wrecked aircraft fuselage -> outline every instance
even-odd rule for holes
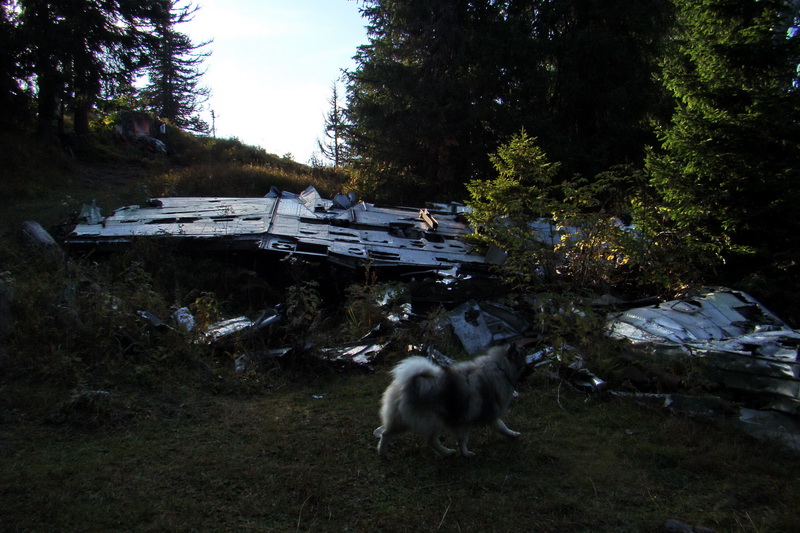
[[[424,270],[446,270],[465,265],[482,266],[486,258],[460,239],[472,231],[462,215],[456,213],[399,207],[383,207],[356,201],[354,197],[341,194],[332,200],[323,199],[312,186],[299,195],[274,192],[260,198],[218,197],[175,197],[152,199],[146,205],[122,207],[105,217],[87,212],[63,241],[71,249],[115,250],[129,245],[134,239],[148,237],[173,240],[198,251],[260,251],[287,256],[291,255],[323,258],[332,263],[351,268],[365,266],[410,268]]]
[[[708,288],[694,296],[646,307],[631,309],[609,315],[607,323],[609,336],[651,349],[652,353],[668,358],[687,355],[702,361],[706,376],[729,388],[743,391],[760,398],[763,407],[800,416],[800,332],[792,329],[753,298],[744,292],[723,288]]]

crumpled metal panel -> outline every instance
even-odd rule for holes
[[[333,362],[360,365],[368,365],[373,362],[376,357],[380,355],[383,350],[387,345],[387,343],[377,343],[373,344],[369,344],[349,346],[337,349],[333,348],[321,350],[324,356]]]
[[[800,362],[798,358],[800,332],[789,327],[749,295],[740,291],[722,288],[713,288],[693,297],[610,314],[607,321],[608,333],[612,338],[623,339],[635,344],[651,346],[655,352],[667,355],[682,354],[703,358],[707,375],[728,387],[745,391],[762,396],[767,407],[800,415]]]
[[[176,197],[152,199],[146,205],[121,207],[103,219],[87,217],[75,226],[64,241],[67,246],[113,249],[123,247],[139,237],[163,238],[181,242],[196,250],[261,250],[278,254],[323,257],[334,263],[353,268],[368,264],[374,267],[409,267],[434,270],[448,269],[465,264],[483,265],[486,258],[460,239],[472,231],[459,215],[399,207],[383,207],[356,201],[352,196],[339,195],[335,201],[322,198],[313,186],[298,194],[271,192],[264,198]]]
[[[450,312],[448,320],[455,334],[459,339],[466,352],[471,355],[477,354],[485,350],[492,345],[502,343],[512,339],[522,337],[530,327],[528,323],[510,308],[499,303],[486,301],[469,301],[462,304]]]

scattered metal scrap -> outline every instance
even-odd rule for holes
[[[492,345],[499,344],[524,336],[529,328],[529,324],[510,308],[497,302],[483,301],[467,301],[449,313],[449,322],[455,334],[468,354],[474,355],[483,351]]]
[[[654,354],[669,357],[680,355],[701,358],[708,376],[726,387],[754,394],[763,402],[762,407],[781,411],[794,415],[800,414],[800,362],[798,358],[800,332],[793,330],[746,293],[729,289],[718,288],[706,290],[694,297],[662,303],[658,305],[633,309],[608,315],[608,334],[613,338],[624,339],[636,345],[649,347]]]
[[[366,366],[373,362],[389,343],[383,342],[384,343],[364,344],[353,345],[340,348],[328,348],[321,350],[324,358],[335,363],[343,363],[347,365],[357,365]]]
[[[638,393],[610,391],[612,395],[620,397],[632,397],[639,401],[662,402],[663,407],[676,414],[709,421],[723,421],[745,433],[759,439],[764,438],[780,442],[796,451],[800,451],[800,422],[797,417],[776,411],[753,409],[723,399],[717,396],[703,396],[684,394]]]
[[[323,199],[313,187],[309,187],[299,195],[274,191],[261,198],[177,197],[151,199],[145,205],[122,207],[100,220],[95,209],[87,208],[81,221],[75,225],[64,240],[66,246],[73,249],[116,250],[127,246],[136,238],[162,238],[185,244],[195,251],[262,251],[287,256],[291,255],[324,258],[334,264],[352,268],[364,266],[409,268],[438,271],[466,265],[481,267],[486,258],[460,239],[472,231],[460,213],[399,207],[384,207],[357,201],[353,195],[338,194],[333,200]]]
[[[213,324],[202,333],[199,338],[199,342],[203,342],[208,344],[219,343],[224,340],[229,342],[231,339],[240,340],[243,338],[257,333],[268,326],[275,324],[281,321],[283,316],[279,309],[266,309],[256,320],[251,320],[244,316],[237,317],[221,321]]]
[[[195,342],[199,343],[220,345],[244,338],[256,334],[261,330],[282,320],[283,316],[279,307],[266,309],[257,319],[253,320],[243,316],[223,320],[210,325],[202,331],[197,331],[195,327],[195,320],[188,308],[183,307],[172,313],[172,324],[167,323],[150,311],[142,310],[137,312],[138,316],[151,326],[160,331],[175,330],[187,333],[193,333],[196,337]]]
[[[666,520],[665,527],[665,531],[668,533],[716,533],[713,529],[701,526],[693,526],[674,519]]]
[[[333,264],[349,267],[397,267],[413,272],[432,272],[460,279],[462,267],[479,268],[492,261],[460,239],[472,231],[463,218],[463,205],[437,204],[421,210],[399,207],[383,207],[356,201],[352,195],[339,194],[332,200],[323,199],[312,186],[298,195],[274,191],[262,198],[164,198],[150,200],[146,205],[122,207],[104,218],[95,206],[88,206],[64,242],[69,248],[121,249],[140,237],[171,239],[198,251],[254,251],[290,256],[323,258]],[[800,331],[794,330],[744,292],[719,288],[706,290],[692,297],[607,314],[608,336],[632,343],[662,357],[690,356],[701,360],[709,378],[729,388],[745,392],[758,400],[747,408],[737,408],[739,425],[752,433],[790,435],[783,440],[800,449],[796,420],[774,417],[800,416]],[[491,345],[529,336],[531,326],[510,308],[483,300],[468,300],[450,312],[448,323],[468,354],[476,354]],[[279,312],[252,321],[243,316],[215,325],[199,337],[205,342],[218,343],[257,331],[279,319]],[[387,346],[384,342],[364,339],[351,346],[316,351],[327,361],[367,366]],[[572,370],[563,378],[594,392],[607,390],[607,383],[584,368],[566,366]],[[674,409],[698,403],[673,395],[666,395],[667,407]],[[552,226],[537,228],[537,238],[545,242],[555,238]],[[530,364],[538,366],[556,357],[543,352],[531,355]],[[148,317],[157,328],[165,326],[154,317]],[[412,314],[406,307],[396,321]],[[236,368],[244,368],[245,359],[237,359]],[[754,411],[750,406],[779,412]],[[285,349],[275,356],[287,355]]]
[[[194,318],[188,308],[183,307],[173,312],[170,323],[166,323],[153,313],[143,310],[138,312],[138,316],[156,329],[162,331],[173,330],[192,335],[195,343],[207,345],[217,348],[233,348],[243,341],[266,334],[267,328],[282,321],[284,317],[281,306],[274,308],[267,308],[255,321],[243,316],[222,320],[202,329],[196,328]],[[368,335],[353,344],[332,348],[327,347],[315,350],[310,345],[302,347],[300,351],[312,353],[319,359],[336,365],[366,368],[379,356],[389,342],[365,343]],[[250,362],[260,358],[279,359],[297,352],[297,348],[282,348],[263,350],[259,353],[244,353],[235,357],[233,362],[235,371],[246,370]]]
[[[676,413],[715,420],[726,420],[741,430],[755,437],[768,437],[800,451],[800,355],[800,332],[792,329],[745,292],[722,288],[708,288],[692,297],[607,314],[608,336],[625,340],[658,356],[668,358],[683,356],[699,358],[705,377],[729,389],[747,393],[732,402],[716,396],[698,396],[687,394],[628,393],[609,390],[609,384],[586,369],[578,352],[573,353],[569,364],[558,364],[558,376],[579,389],[594,393],[608,391],[612,394],[661,401],[666,408]],[[470,301],[454,309],[447,319],[467,353],[475,353],[491,344],[521,337],[530,332],[527,324],[510,309],[490,303]],[[544,347],[528,356],[528,365],[534,367],[561,360],[553,348]]]
[[[23,240],[27,246],[41,254],[60,257],[63,253],[55,240],[38,222],[32,221],[24,221],[21,226],[21,235]]]

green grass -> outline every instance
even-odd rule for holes
[[[6,411],[2,441],[5,459],[0,466],[3,529],[9,531],[472,531],[661,531],[668,518],[725,531],[796,531],[800,459],[770,444],[753,441],[736,433],[645,409],[629,401],[594,399],[540,375],[525,384],[506,422],[524,435],[511,442],[483,428],[474,432],[471,446],[477,458],[439,458],[416,436],[406,435],[393,442],[388,460],[375,454],[378,399],[387,381],[386,364],[374,374],[334,374],[297,380],[279,379],[271,391],[248,397],[208,396],[197,391],[150,391],[149,406],[127,420],[89,431],[66,424],[47,423],[24,408],[25,400],[4,388]],[[111,390],[121,404],[140,393]],[[15,393],[36,394],[35,388]]]
[[[154,196],[217,196],[258,197],[266,195],[272,186],[291,192],[299,193],[310,185],[314,185],[323,196],[330,198],[341,190],[345,178],[331,170],[312,172],[308,170],[298,171],[291,166],[287,167],[274,165],[231,162],[199,163],[188,167],[176,169],[154,176],[148,183],[149,192]]]
[[[315,186],[323,196],[331,197],[345,188],[348,178],[344,173],[328,168],[311,168],[295,161],[266,152],[263,148],[248,146],[236,139],[218,139],[193,136],[171,128],[167,135],[168,155],[160,155],[144,152],[135,146],[115,143],[108,132],[96,131],[78,148],[43,148],[23,133],[0,132],[0,152],[6,156],[0,169],[0,196],[10,202],[0,214],[0,227],[7,228],[24,217],[35,219],[47,227],[66,221],[70,215],[79,213],[82,204],[95,200],[105,213],[122,206],[143,202],[152,196],[264,196],[274,186],[290,192],[300,192],[310,185]]]
[[[387,358],[375,364],[375,373],[342,372],[308,358],[275,363],[263,359],[256,369],[234,373],[230,358],[239,351],[304,344],[332,345],[360,335],[377,321],[372,281],[351,288],[339,306],[319,301],[297,267],[290,287],[274,286],[275,272],[263,277],[235,262],[181,256],[155,243],[138,243],[128,252],[104,258],[42,259],[16,241],[13,227],[29,218],[50,226],[95,197],[107,210],[156,193],[234,195],[263,194],[270,184],[298,192],[313,183],[325,196],[334,193],[344,177],[321,174],[233,140],[211,142],[179,137],[176,160],[135,162],[117,146],[104,146],[101,159],[66,163],[61,174],[29,174],[0,217],[0,275],[12,292],[13,330],[0,344],[0,531],[456,531],[661,532],[667,519],[733,532],[800,532],[800,456],[769,442],[758,442],[730,429],[687,419],[628,400],[582,394],[542,371],[518,388],[521,394],[505,421],[524,436],[512,442],[482,428],[473,433],[470,446],[478,457],[440,459],[413,434],[394,440],[385,461],[375,453],[378,403],[391,367],[409,343],[432,342],[452,356],[458,348],[431,320],[399,332]],[[175,306],[189,305],[197,318],[215,319],[253,313],[286,300],[289,319],[259,342],[218,350],[195,346],[179,333],[155,333],[135,316],[143,307],[165,318]],[[301,306],[286,294],[307,294]],[[615,352],[604,353],[611,373]]]

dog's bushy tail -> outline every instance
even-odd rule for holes
[[[439,377],[444,373],[443,369],[435,363],[424,357],[414,356],[404,360],[391,371],[395,381],[405,393],[407,399],[413,403],[424,400],[433,393],[439,381]]]
[[[440,367],[426,358],[421,356],[413,356],[405,359],[395,366],[391,372],[396,381],[408,382],[416,376],[421,375],[426,375],[435,376],[443,371]]]

